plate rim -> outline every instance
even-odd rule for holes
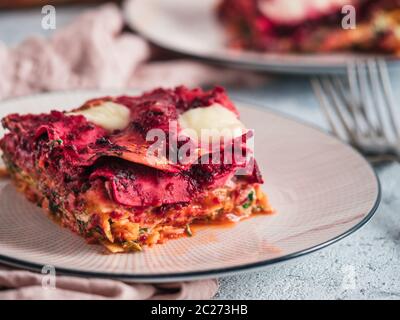
[[[256,56],[253,60],[246,56],[243,61],[237,58],[224,57],[222,52],[218,54],[206,53],[197,53],[192,50],[177,47],[165,41],[158,39],[150,35],[138,25],[130,14],[134,6],[139,4],[139,0],[124,0],[122,4],[122,8],[124,19],[128,26],[134,30],[150,42],[162,48],[203,61],[213,64],[256,71],[266,71],[271,73],[303,75],[312,74],[342,74],[346,72],[347,68],[346,64],[340,63],[328,64],[324,65],[323,63],[315,64],[290,63],[290,64],[284,62],[276,63],[266,63],[258,62]],[[389,67],[400,67],[400,58],[393,55],[373,54],[360,54],[354,55],[354,58],[381,57],[386,60]],[[327,55],[310,54],[303,54],[304,57],[311,59],[317,56],[323,57]],[[257,52],[245,51],[249,54],[257,54]],[[295,55],[287,53],[286,55]]]
[[[111,279],[118,279],[126,281],[133,281],[141,283],[157,283],[208,279],[264,269],[269,266],[274,265],[295,259],[320,250],[333,244],[343,239],[352,234],[369,222],[376,212],[381,202],[382,190],[381,184],[375,168],[370,164],[360,152],[347,143],[319,127],[290,115],[244,99],[233,97],[232,100],[247,107],[264,110],[277,116],[282,117],[317,131],[325,136],[333,139],[343,146],[347,147],[358,156],[371,171],[374,177],[377,190],[376,198],[372,207],[362,220],[352,227],[344,232],[326,241],[311,247],[279,257],[271,259],[229,267],[195,271],[185,272],[166,273],[146,275],[147,274],[136,274],[101,272],[72,269],[55,266],[57,274],[83,277]],[[140,88],[123,88],[119,89],[111,88],[110,90],[104,89],[92,89],[64,90],[31,94],[2,100],[0,104],[46,95],[55,95],[73,93],[108,92],[113,91],[140,91]],[[4,255],[0,253],[0,263],[10,266],[21,268],[40,273],[44,265]]]

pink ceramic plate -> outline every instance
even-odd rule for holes
[[[19,194],[9,180],[2,180],[0,184],[0,262],[40,271],[43,265],[54,265],[57,272],[89,276],[122,278],[146,282],[183,280],[212,277],[261,268],[315,251],[335,242],[355,231],[370,219],[377,207],[379,200],[379,185],[374,171],[361,155],[348,146],[319,130],[287,118],[265,109],[238,103],[242,118],[247,127],[255,130],[255,154],[266,181],[265,189],[277,213],[271,216],[256,216],[241,222],[231,228],[214,227],[198,229],[194,237],[174,240],[134,254],[105,254],[100,246],[86,244],[82,238],[55,224],[42,211]],[[39,95],[6,101],[0,104],[0,116],[15,112],[22,113],[48,111],[55,108],[61,109],[74,107],[87,99],[108,94],[117,94],[121,92],[77,91]]]
[[[300,73],[309,74],[333,72],[345,72],[349,58],[361,57],[361,54],[299,54],[289,53],[281,54],[252,52],[246,50],[240,51],[227,48],[228,39],[224,30],[218,22],[215,15],[215,9],[219,0],[203,0],[199,1],[177,0],[125,0],[124,9],[126,20],[131,27],[154,43],[165,48],[203,59],[244,68],[285,73]],[[391,65],[399,65],[395,57],[387,56]]]

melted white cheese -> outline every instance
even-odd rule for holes
[[[130,110],[126,106],[109,101],[106,101],[99,105],[94,106],[83,110],[68,113],[68,115],[81,115],[85,117],[88,121],[93,123],[111,132],[115,130],[121,130],[127,127],[129,123],[130,119]]]
[[[193,130],[199,139],[204,133],[206,136],[215,137],[215,136],[222,137],[226,136],[235,137],[242,135],[245,127],[241,121],[237,118],[236,114],[219,104],[216,103],[210,106],[196,108],[185,112],[179,116],[178,121],[181,128],[185,130],[186,129]]]
[[[261,12],[267,17],[274,21],[285,23],[294,23],[302,21],[315,14],[327,14],[332,10],[341,8],[342,6],[358,2],[358,0],[259,0],[258,5]]]

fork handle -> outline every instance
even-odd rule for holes
[[[366,155],[367,160],[372,164],[379,164],[385,162],[400,162],[400,160],[399,156],[390,154],[384,154],[380,155]]]

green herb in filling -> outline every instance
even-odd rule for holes
[[[51,213],[55,215],[59,212],[60,206],[60,205],[53,201],[49,200],[49,209]]]
[[[136,242],[133,241],[129,242],[125,242],[123,243],[124,247],[125,247],[130,250],[135,251],[142,251],[142,247]]]
[[[254,191],[252,191],[248,194],[247,199],[248,197],[248,201],[241,206],[245,209],[249,208],[252,204],[254,199]]]
[[[248,198],[251,202],[252,201],[254,200],[254,191],[251,191],[248,196]]]

